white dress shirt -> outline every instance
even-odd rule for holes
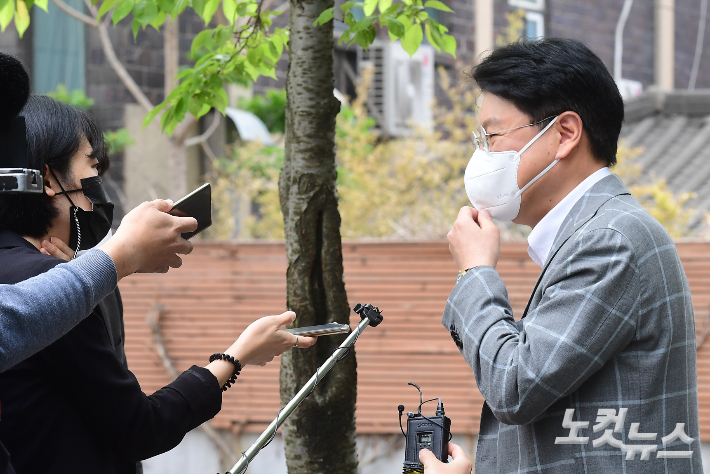
[[[543,267],[561,225],[568,214],[577,202],[592,186],[605,177],[612,174],[607,166],[590,175],[576,187],[539,221],[528,236],[528,253],[531,258],[538,266]]]

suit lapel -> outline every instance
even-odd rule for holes
[[[526,307],[521,319],[526,317],[534,297],[546,271],[559,250],[577,231],[596,215],[600,208],[611,199],[617,196],[630,193],[621,180],[617,175],[613,174],[602,179],[591,187],[577,202],[565,218],[559,229],[549,253],[542,271],[530,296]]]

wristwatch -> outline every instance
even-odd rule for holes
[[[457,284],[459,281],[467,272],[476,267],[471,267],[464,270],[460,270],[457,275],[456,282]]]

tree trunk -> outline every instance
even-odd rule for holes
[[[287,94],[285,160],[279,183],[281,205],[284,217],[288,264],[287,277],[287,306],[297,314],[296,327],[337,321],[347,323],[350,314],[343,279],[342,252],[336,183],[335,146],[335,121],[340,105],[333,95],[333,23],[314,28],[313,23],[323,10],[333,6],[333,0],[290,0],[289,20],[290,26],[289,67],[286,86]],[[312,395],[284,423],[285,449],[289,474],[357,474],[357,460],[355,425],[356,389],[356,355],[352,353],[334,367],[321,381]],[[287,403],[343,340],[346,336],[325,336],[311,349],[289,351],[281,358],[281,403]]]

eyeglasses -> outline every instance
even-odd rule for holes
[[[537,125],[554,118],[556,116],[551,116],[536,122],[492,133],[487,133],[483,126],[477,127],[478,135],[475,130],[471,132],[471,137],[474,148],[474,150],[482,149],[487,152],[490,152],[489,137],[494,136],[498,136],[510,131]]]

